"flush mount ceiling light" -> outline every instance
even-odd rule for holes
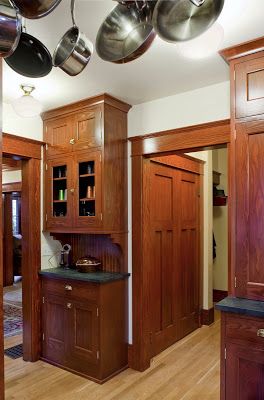
[[[35,86],[31,85],[22,85],[19,87],[23,90],[24,94],[24,95],[13,101],[12,104],[14,111],[20,116],[26,118],[34,117],[40,114],[42,109],[42,107],[39,101],[34,98],[31,94],[35,89]]]
[[[179,54],[186,58],[195,59],[201,59],[210,57],[217,53],[221,46],[224,38],[224,28],[218,23],[213,24],[206,32],[192,40],[186,42],[182,42],[177,44],[177,50]]]

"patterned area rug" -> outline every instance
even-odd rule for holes
[[[12,305],[8,304],[4,304],[4,337],[8,337],[18,335],[22,333],[23,324],[22,313],[22,308]]]

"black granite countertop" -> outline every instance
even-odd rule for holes
[[[263,318],[264,316],[264,302],[262,301],[257,301],[239,298],[228,297],[216,304],[216,309],[225,312],[240,314],[257,317]]]
[[[53,278],[57,278],[70,279],[89,282],[97,283],[101,284],[124,279],[128,278],[131,275],[127,273],[96,272],[92,273],[81,273],[76,270],[72,269],[53,268],[51,269],[45,269],[40,271],[39,274],[43,276],[47,276]]]

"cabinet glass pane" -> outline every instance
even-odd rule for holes
[[[53,167],[53,178],[52,182],[53,186],[52,190],[53,214],[54,217],[66,217],[67,213],[67,166],[65,165],[61,165],[63,166],[59,166]]]
[[[96,192],[96,188],[95,181],[96,180],[95,173],[95,161],[87,161],[79,163],[79,216],[86,217],[94,217],[95,215]]]

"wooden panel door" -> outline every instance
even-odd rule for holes
[[[151,329],[152,355],[157,354],[167,347],[199,326],[199,237],[198,233],[199,227],[199,200],[197,195],[198,181],[198,176],[192,173],[187,173],[171,167],[160,165],[154,162],[149,162],[149,186],[148,195],[145,199],[146,214],[145,229],[146,234],[145,255],[149,278]]]
[[[99,358],[99,315],[97,306],[95,303],[83,302],[75,300],[70,300],[67,304],[67,326],[66,328],[68,337],[67,358],[67,363],[72,369],[85,371],[85,365],[88,363],[97,363]]]
[[[96,228],[101,227],[103,222],[102,205],[102,183],[101,160],[101,151],[92,152],[76,153],[74,157],[74,170],[73,170],[75,186],[74,207],[74,227],[85,228],[89,229],[91,227]]]
[[[236,276],[236,285],[235,292],[237,297],[242,297],[259,300],[264,300],[264,270],[263,266],[264,262],[264,204],[263,200],[264,192],[264,121],[242,124],[238,124],[236,128],[237,135],[236,140],[236,158],[235,162],[236,168],[235,172],[236,176],[236,268],[235,272]]]
[[[44,292],[43,297],[44,304],[42,304],[42,323],[43,335],[42,356],[47,359],[54,362],[62,364],[66,363],[65,362],[65,357],[67,350],[67,340],[66,333],[67,335],[66,324],[66,301],[64,296],[59,296],[48,294]]]
[[[225,400],[260,400],[264,399],[264,351],[253,347],[252,345],[240,345],[232,343],[226,343],[226,371]]]
[[[74,138],[74,145],[73,147],[74,151],[81,150],[85,150],[101,146],[102,144],[102,116],[101,107],[93,107],[82,110],[81,112],[74,114],[73,122]]]
[[[53,120],[46,121],[44,127],[44,139],[48,146],[47,152],[46,154],[48,158],[70,152],[73,150],[74,139],[73,116],[65,116],[63,117],[57,118]]]
[[[235,114],[236,118],[240,118],[262,114],[264,114],[264,57],[258,58],[248,61],[239,63],[235,65],[235,105],[236,109]]]
[[[71,157],[58,157],[58,158],[47,160],[45,175],[45,212],[44,219],[46,227],[49,230],[53,228],[59,229],[60,228],[67,228],[72,226],[73,220],[74,189],[74,187],[72,176],[73,163]]]
[[[177,171],[179,177],[177,183],[177,205],[176,214],[179,221],[177,235],[178,264],[177,279],[177,318],[179,329],[179,337],[181,338],[199,327],[199,300],[200,266],[200,221],[199,217],[200,213],[200,201],[199,193],[200,179],[199,175],[190,172],[182,171]]]

